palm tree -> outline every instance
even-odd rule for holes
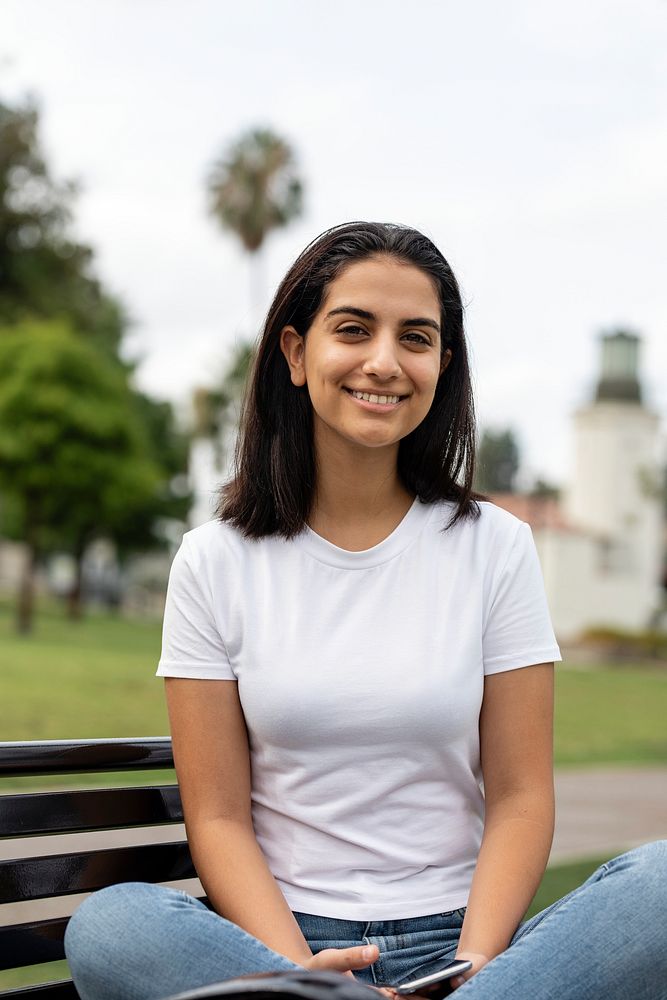
[[[265,291],[261,271],[261,254],[267,236],[272,230],[285,227],[302,213],[303,185],[297,173],[294,154],[287,142],[267,128],[255,128],[242,133],[212,165],[206,181],[209,212],[222,228],[235,234],[250,256],[251,304],[252,327],[257,329]],[[254,352],[254,344],[249,341],[238,344],[219,388],[196,390],[193,400],[195,415],[195,458],[191,452],[191,466],[210,470],[201,476],[200,493],[208,494],[204,481],[210,475],[218,477],[228,468],[233,451],[242,395]]]
[[[303,185],[297,174],[293,151],[285,140],[267,128],[254,128],[243,133],[213,165],[207,179],[207,189],[210,213],[223,229],[230,230],[238,237],[244,248],[251,256],[251,301],[253,325],[257,318],[263,291],[260,273],[260,253],[267,235],[274,229],[284,227],[302,213]]]

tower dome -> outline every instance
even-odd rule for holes
[[[638,365],[640,338],[634,334],[621,330],[614,333],[602,334],[601,368],[595,392],[595,402],[605,401],[641,403],[642,399],[641,386],[638,373]]]

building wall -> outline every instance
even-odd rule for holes
[[[658,416],[638,403],[604,399],[581,409],[574,416],[575,445],[572,483],[565,497],[565,517],[569,524],[587,535],[557,540],[563,555],[550,554],[551,561],[559,564],[562,579],[551,587],[559,618],[569,630],[578,619],[583,625],[606,624],[627,628],[645,628],[660,605],[662,566],[663,502],[660,494],[662,459]],[[555,540],[544,543],[546,549],[556,544]]]
[[[625,560],[629,572],[635,573],[638,579],[653,580],[660,575],[661,558],[662,500],[658,493],[661,482],[661,461],[658,417],[638,404],[615,402],[600,402],[579,411],[574,417],[575,437],[574,476],[565,501],[566,515],[571,524],[605,536],[616,549],[616,558]]]
[[[598,626],[638,630],[646,627],[661,598],[661,591],[658,579],[638,572],[637,566],[627,566],[623,552],[619,558],[607,538],[588,532],[546,528],[534,529],[533,533],[541,563],[553,626],[560,641],[574,641],[585,629]]]

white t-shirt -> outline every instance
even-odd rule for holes
[[[159,675],[237,681],[250,741],[252,776],[252,816],[256,837],[291,910],[353,920],[399,919],[464,907],[481,841],[484,810],[478,727],[484,675],[561,659],[551,625],[539,563],[529,526],[491,503],[480,503],[481,516],[442,531],[454,508],[448,503],[423,504],[418,498],[389,537],[368,550],[352,552],[332,544],[307,527],[291,542],[277,536],[247,541],[239,530],[215,520],[187,533],[173,563],[168,587]]]

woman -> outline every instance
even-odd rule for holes
[[[135,883],[105,889],[84,902],[69,924],[65,947],[81,997],[153,998],[252,972],[295,968],[339,970],[371,985],[394,984],[458,955],[473,967],[452,985],[473,999],[667,996],[659,914],[664,918],[665,841],[631,852],[600,868],[581,888],[521,926],[549,857],[554,821],[552,762],[553,665],[560,657],[550,622],[530,528],[472,492],[474,420],[460,293],[451,268],[432,242],[414,229],[356,222],[327,231],[302,253],[277,290],[260,343],[242,414],[235,476],[222,490],[217,519],[187,534],[171,568],[159,672],[165,679],[174,751],[191,853],[214,912],[182,892]]]

